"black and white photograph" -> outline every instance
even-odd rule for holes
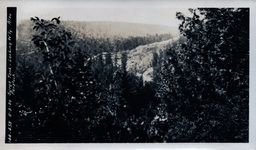
[[[5,91],[1,91],[6,95],[4,101],[5,132],[4,137],[5,144],[76,143],[128,143],[199,143],[249,143],[252,129],[251,122],[251,104],[255,104],[250,97],[251,92],[250,60],[252,53],[250,49],[251,35],[251,15],[252,9],[248,6],[208,6],[180,5],[176,6],[166,1],[120,1],[88,1],[84,2],[80,1],[69,2],[65,1],[47,1],[48,3],[38,2],[15,5],[9,5],[5,7],[6,16],[4,22],[6,27],[5,38],[5,55],[0,57],[5,57]]]

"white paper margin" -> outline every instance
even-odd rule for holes
[[[116,0],[101,0],[96,1],[90,0],[85,1],[79,0],[72,1],[64,0],[41,1],[37,0],[18,0],[0,0],[0,80],[0,144],[0,150],[10,150],[17,149],[32,150],[39,149],[48,150],[59,149],[63,150],[70,149],[124,149],[124,150],[128,149],[149,150],[147,149],[158,150],[166,149],[189,150],[205,149],[224,150],[228,149],[237,150],[256,150],[256,78],[256,39],[256,1],[252,0],[215,0],[211,1],[207,0],[159,0],[161,1],[153,0],[139,0],[135,1],[123,0],[118,1]],[[35,6],[50,7],[54,6],[61,7],[76,7],[80,6],[93,7],[119,7],[124,5],[131,8],[143,6],[144,7],[149,7],[153,5],[159,7],[164,6],[167,4],[172,5],[172,7],[183,8],[210,7],[250,7],[250,96],[250,102],[249,107],[250,111],[249,128],[249,143],[195,143],[152,143],[146,144],[142,143],[136,144],[72,144],[11,144],[5,144],[5,104],[6,100],[5,95],[6,81],[6,19],[7,7],[17,7],[17,9],[27,6]]]

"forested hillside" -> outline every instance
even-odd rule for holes
[[[97,21],[99,22],[93,21],[62,21],[61,25],[62,25],[71,32],[82,37],[85,35],[88,37],[101,38],[108,38],[112,39],[117,38],[140,37],[159,35],[166,34],[170,34],[174,36],[178,35],[179,33],[177,29],[173,27],[171,27],[160,25],[143,24],[123,22],[117,22]],[[28,32],[33,32],[32,28],[33,24],[28,20],[22,20],[18,25],[18,32],[19,30],[18,38],[25,39],[30,39],[32,35],[32,34]]]
[[[76,42],[79,47],[86,50],[90,55],[96,55],[103,52],[115,52],[125,50],[130,50],[135,48],[138,46],[161,41],[168,40],[176,36],[177,36],[177,31],[169,27],[157,25],[139,24],[132,23],[112,22],[89,22],[69,21],[65,21],[61,23],[62,28],[71,33],[73,38]],[[27,20],[23,20],[17,27],[18,33],[18,44],[23,45],[17,48],[20,50],[20,47],[31,45],[31,40],[34,34],[36,34],[35,30],[33,30],[33,23]]]
[[[166,34],[170,34],[175,36],[178,35],[178,30],[175,28],[166,26],[158,25],[144,24],[120,22],[112,22],[102,21],[94,22],[64,21],[62,25],[68,28],[72,31],[76,32],[76,34],[85,35],[91,37],[105,38],[106,37],[113,39],[117,37],[120,38],[120,37],[124,38],[133,37],[138,37],[153,36],[157,34],[159,35]]]
[[[26,25],[18,27],[19,37],[17,41],[16,80],[16,98],[12,109],[14,118],[13,122],[12,143],[67,143],[96,143],[100,142],[109,143],[117,142],[121,143],[128,142],[248,142],[249,138],[249,9],[245,8],[238,9],[224,8],[199,8],[189,10],[193,16],[188,17],[179,12],[175,15],[181,22],[179,29],[181,35],[177,38],[170,34],[155,34],[151,35],[115,37],[87,36],[82,26],[72,28],[58,18],[50,20],[45,20],[35,17]]]

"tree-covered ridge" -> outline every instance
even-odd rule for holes
[[[173,36],[178,34],[178,32],[177,28],[166,26],[161,25],[145,24],[134,23],[122,22],[102,21],[62,21],[62,25],[69,29],[70,31],[74,31],[75,33],[76,34],[81,35],[85,35],[89,37],[102,38],[104,38],[109,37],[107,38],[113,39],[117,37],[122,38],[136,37],[140,37],[153,36],[157,34],[160,35],[168,34],[173,35]]]
[[[31,19],[35,31],[32,39],[33,45],[19,44],[19,48],[25,51],[33,49],[37,50],[28,54],[17,52],[16,97],[14,116],[18,117],[14,123],[13,142],[155,142],[248,142],[249,118],[249,9],[245,8],[238,9],[220,8],[199,8],[190,10],[192,17],[187,17],[178,12],[176,16],[181,22],[179,28],[182,38],[170,45],[168,49],[158,51],[152,54],[151,67],[153,75],[153,80],[149,82],[143,82],[143,78],[128,69],[130,51],[134,53],[136,49],[129,51],[121,51],[122,48],[108,46],[109,52],[92,41],[84,43],[83,38],[79,38],[63,26],[58,17],[48,21],[36,17]],[[96,46],[89,50],[90,44]]]
[[[89,22],[67,21],[63,21],[60,25],[67,31],[71,33],[79,46],[83,49],[86,49],[89,54],[95,55],[104,52],[113,52],[125,50],[130,50],[135,48],[138,46],[171,39],[177,33],[171,33],[168,29],[170,28],[163,26],[138,24],[130,23],[100,22]],[[23,21],[18,25],[18,42],[23,46],[27,46],[30,40],[35,32],[33,29],[33,22]],[[123,25],[125,27],[118,27]]]

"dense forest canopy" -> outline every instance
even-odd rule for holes
[[[17,40],[16,102],[13,108],[15,117],[12,142],[24,143],[43,142],[53,143],[58,142],[187,142],[248,142],[249,104],[249,9],[245,8],[238,9],[224,8],[199,8],[189,10],[193,16],[188,17],[177,11],[176,17],[181,21],[179,29],[181,35],[180,39],[172,43],[164,49],[153,51],[149,66],[152,71],[153,80],[146,82],[143,77],[128,69],[129,65],[129,55],[139,51],[135,48],[139,46],[170,39],[172,36],[168,34],[139,37],[117,38],[112,39],[104,38],[97,38],[82,36],[64,26],[58,17],[51,20],[44,20],[37,17],[31,18],[32,25],[30,31],[34,34],[30,37],[32,42]]]

